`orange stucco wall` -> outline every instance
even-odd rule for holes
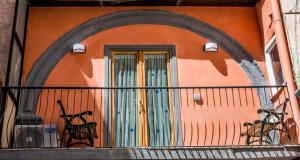
[[[261,30],[263,42],[263,45],[267,45],[270,40],[274,35],[275,34],[273,24],[272,13],[272,9],[271,0],[260,0],[256,8],[257,10],[258,17]]]
[[[131,25],[111,29],[98,33],[84,40],[82,43],[86,45],[87,51],[85,54],[68,54],[59,62],[46,81],[45,86],[104,86],[104,45],[145,44],[171,44],[176,46],[177,69],[179,86],[218,86],[241,85],[251,85],[251,82],[236,62],[226,53],[221,49],[216,53],[206,53],[202,51],[202,47],[208,40],[189,31],[173,27],[160,25]],[[220,8],[216,7],[117,7],[113,8],[105,7],[88,7],[84,8],[80,7],[69,8],[63,7],[48,8],[30,7],[27,38],[23,71],[23,84],[28,75],[32,66],[38,58],[49,45],[65,33],[74,27],[92,18],[116,11],[136,9],[155,9],[168,10],[191,16],[207,23],[230,35],[244,47],[258,63],[264,75],[266,75],[266,70],[264,65],[263,42],[261,38],[261,32],[257,15],[257,10],[253,8],[224,7]],[[231,111],[227,109],[205,108],[205,103],[203,108],[194,108],[184,104],[181,109],[182,118],[185,124],[190,124],[203,126],[211,122],[218,116],[219,129],[213,129],[208,127],[208,130],[213,130],[215,135],[226,127],[226,130],[232,130],[232,128],[241,126],[242,122],[252,119],[257,119],[256,111],[258,106],[245,109],[233,107]],[[57,123],[62,127],[63,122],[58,120],[58,108],[47,109],[43,108],[46,98],[40,101],[40,107],[37,114],[43,116],[47,116],[44,121]],[[102,124],[103,108],[103,99],[97,98],[95,102],[92,97],[96,95],[92,91],[87,104],[94,106],[99,111],[96,114],[98,124]],[[79,104],[68,104],[70,105],[77,106],[75,110],[71,108],[67,109],[71,113],[78,112],[86,109],[81,108]],[[187,127],[184,134],[189,135],[187,139],[193,139],[192,129]],[[234,145],[240,142],[239,134],[235,133]],[[190,145],[196,145],[203,139],[197,140],[189,140]],[[55,106],[55,99],[46,102],[51,107]],[[64,91],[63,96],[58,94],[55,98],[64,97],[69,98]],[[232,126],[227,128],[227,124],[234,122],[239,122]],[[223,132],[222,139],[228,135]],[[218,144],[216,140],[210,144]],[[103,131],[103,126],[98,129]],[[46,114],[51,111],[52,115]],[[257,99],[255,99],[255,104],[257,104]],[[98,146],[101,142],[97,143]]]
[[[78,85],[103,86],[103,60],[103,46],[106,44],[172,44],[176,45],[176,51],[178,62],[178,67],[179,81],[180,85],[250,85],[250,82],[238,65],[225,53],[221,50],[218,54],[203,53],[202,46],[207,40],[188,31],[172,27],[155,25],[134,25],[111,29],[97,34],[83,41],[87,48],[87,53],[83,55],[78,55],[68,54],[59,63],[48,79],[45,85]],[[28,29],[23,74],[24,82],[28,74],[32,65],[44,50],[55,40],[69,30],[74,27],[89,19],[115,11],[122,10],[137,9],[137,7],[125,8],[60,8],[45,8],[31,7],[29,14]],[[169,10],[188,15],[206,22],[230,35],[236,40],[258,61],[262,71],[265,72],[264,61],[263,49],[260,36],[260,31],[255,9],[253,8],[220,8],[198,7],[153,7],[157,9]],[[71,79],[65,73],[63,77],[61,72],[66,72],[73,76],[75,73],[77,78]],[[189,81],[186,82],[181,78],[189,76]],[[202,76],[204,68],[210,72]],[[182,72],[189,68],[190,73]]]

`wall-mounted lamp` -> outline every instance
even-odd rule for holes
[[[193,99],[195,103],[199,105],[203,105],[203,96],[202,98],[201,94],[197,93],[195,94],[193,94]]]
[[[201,95],[199,94],[193,94],[193,100],[196,101],[200,101],[201,99]]]
[[[75,53],[85,53],[86,52],[86,48],[85,45],[78,43],[77,43],[73,45],[72,52]]]
[[[204,46],[204,51],[207,52],[217,52],[218,51],[218,47],[217,43],[211,42],[207,42]]]

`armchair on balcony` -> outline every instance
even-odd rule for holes
[[[69,147],[76,144],[84,144],[93,147],[94,145],[94,138],[98,138],[96,130],[97,123],[95,122],[88,122],[84,116],[85,115],[92,115],[91,111],[80,112],[82,113],[71,115],[67,115],[65,111],[62,103],[61,100],[58,100],[57,103],[60,107],[61,113],[60,117],[63,118],[64,122],[64,128],[62,136],[62,140],[64,140],[65,136],[68,136],[67,145],[65,146]],[[80,124],[74,124],[73,120],[79,118],[82,123]],[[73,139],[77,140],[77,142],[72,142]],[[60,144],[63,145],[63,143]],[[85,141],[87,140],[88,142]]]
[[[289,132],[289,131],[285,122],[285,115],[287,115],[286,110],[287,104],[289,101],[288,97],[285,100],[276,107],[271,109],[260,109],[256,112],[260,114],[262,113],[266,114],[262,120],[256,120],[252,123],[248,122],[246,122],[242,125],[247,128],[245,132],[241,133],[241,136],[247,136],[246,139],[246,144],[249,145],[254,143],[257,142],[261,145],[263,142],[268,144],[272,144],[273,142],[272,138],[270,136],[271,131],[278,131],[281,133],[286,134],[287,137],[290,142],[291,138]],[[273,97],[271,100],[272,102],[276,102],[283,91],[284,88],[281,88]]]

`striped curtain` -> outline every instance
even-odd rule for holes
[[[139,142],[138,128],[138,110],[137,95],[137,91],[133,89],[116,89],[114,95],[114,118],[115,116],[114,125],[114,132],[115,130],[114,137],[116,147],[121,147],[138,146]],[[136,87],[137,67],[136,69],[137,64],[137,60],[136,55],[115,55],[114,81],[114,87]]]
[[[170,115],[169,98],[168,89],[148,89],[146,93],[147,110],[148,124],[148,137],[149,145],[154,147],[155,146],[167,146],[171,145],[171,130]],[[165,55],[145,55],[144,59],[145,67],[145,74],[146,86],[153,87],[167,87],[168,85],[167,64],[167,60]]]

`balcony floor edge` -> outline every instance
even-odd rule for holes
[[[1,160],[12,160],[10,159],[19,160],[40,160],[41,158],[44,160],[58,160],[56,159],[65,160],[65,159],[72,160],[86,160],[123,159],[289,159],[287,160],[293,159],[300,158],[300,145],[288,145],[286,146],[240,146],[210,147],[186,147],[164,148],[83,148],[42,148],[20,149],[0,149],[0,154]]]

